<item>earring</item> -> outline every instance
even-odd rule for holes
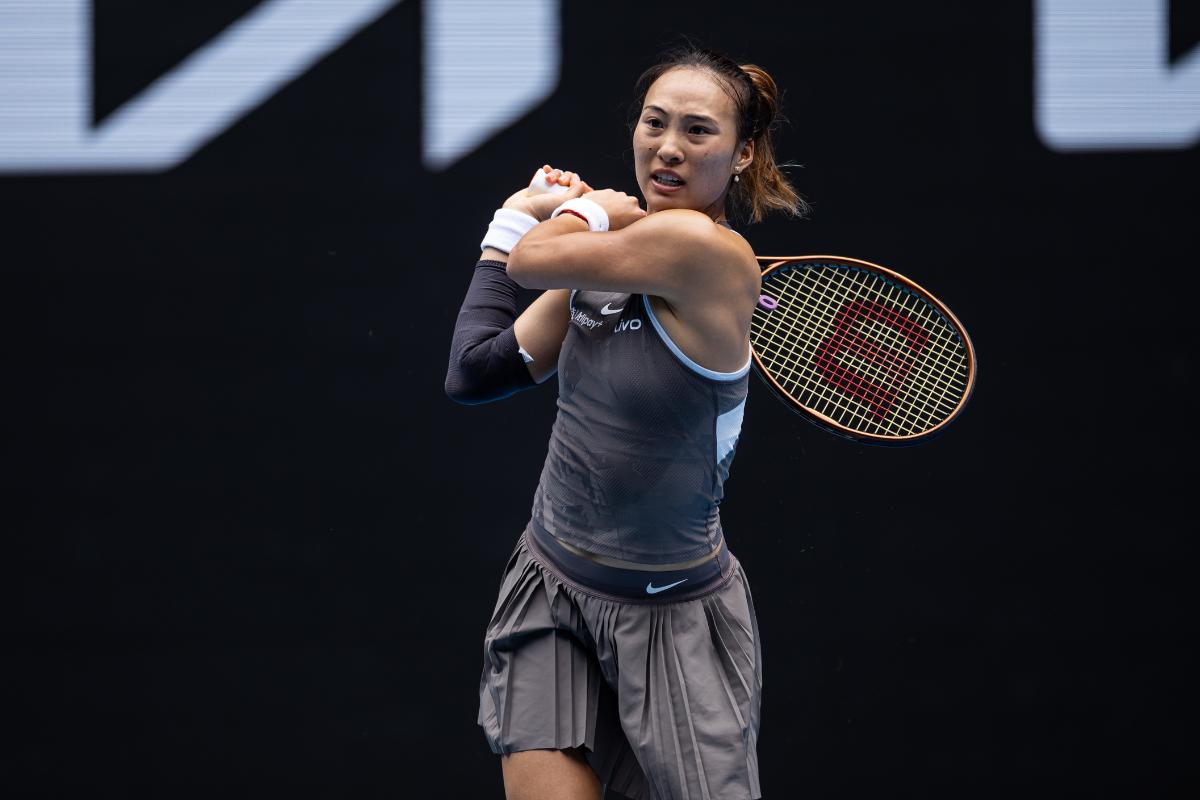
[[[733,179],[735,183],[738,182],[739,182],[739,175],[736,173],[735,172]]]

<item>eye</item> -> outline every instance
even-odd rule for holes
[[[690,130],[698,130],[704,133],[709,133],[708,129],[698,125],[693,125]]]
[[[654,123],[662,123],[656,118],[648,118],[644,123],[654,128]]]

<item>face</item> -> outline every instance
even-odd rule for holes
[[[633,136],[633,148],[636,177],[649,213],[669,208],[687,208],[704,212],[715,220],[724,218],[725,200],[733,174],[746,168],[753,157],[753,143],[737,141],[735,110],[733,101],[707,71],[690,68],[677,68],[664,73],[648,89]],[[671,171],[684,183],[668,186],[655,181],[654,174],[663,170]]]

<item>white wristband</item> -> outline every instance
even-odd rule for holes
[[[496,211],[483,240],[480,244],[481,250],[488,247],[492,247],[509,254],[522,236],[538,224],[538,220],[530,215],[511,209],[501,208]]]
[[[581,197],[576,197],[561,204],[551,215],[551,219],[555,218],[566,210],[571,210],[579,213],[587,220],[590,231],[603,232],[609,230],[609,221],[608,216],[604,208],[594,201]]]

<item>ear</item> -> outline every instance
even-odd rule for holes
[[[733,168],[740,173],[745,171],[753,160],[755,149],[753,139],[747,139],[737,153],[735,158]]]

